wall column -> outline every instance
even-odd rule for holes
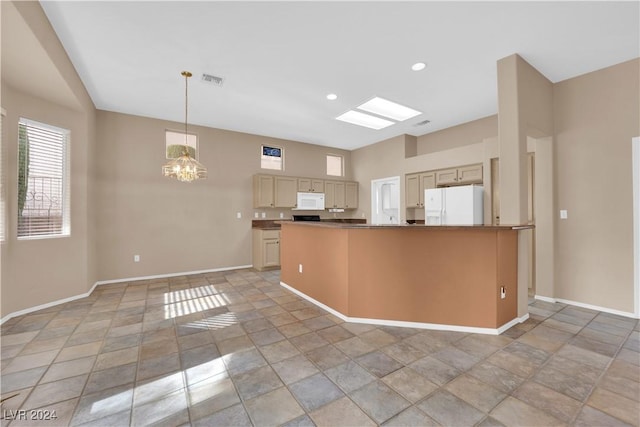
[[[500,195],[500,224],[525,224],[527,220],[527,165],[526,161],[527,147],[526,133],[520,121],[521,114],[519,102],[518,77],[518,69],[522,60],[515,54],[497,61],[498,87],[498,108]],[[529,240],[529,232],[519,232],[518,247],[518,316],[521,317],[528,313],[528,282],[529,266],[528,262]]]

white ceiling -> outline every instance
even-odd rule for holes
[[[195,2],[43,1],[42,5],[98,109],[184,122],[184,81],[179,72],[187,69],[195,74],[189,83],[189,123],[353,150],[400,134],[420,135],[497,113],[496,61],[516,52],[554,83],[640,56],[639,2],[267,2]],[[420,116],[378,131],[336,121],[335,117],[376,95],[424,112]],[[226,78],[223,87],[212,86],[199,80],[203,72]],[[419,60],[429,64],[423,72],[411,71],[410,66]],[[338,93],[337,101],[327,101],[327,93]],[[432,122],[420,128],[413,124],[427,119]]]

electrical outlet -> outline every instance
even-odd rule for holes
[[[283,219],[284,217],[284,213],[282,212],[281,211],[279,215],[280,219]]]
[[[236,214],[237,219],[241,219],[242,217],[242,216],[241,212],[237,212],[237,216]]]
[[[303,272],[303,265],[301,264],[299,264],[299,269],[298,267],[299,273],[301,273]]]
[[[254,218],[259,218],[259,213],[257,212],[254,213]]]
[[[500,290],[500,295],[501,299],[505,299],[506,297],[506,289],[503,285]]]
[[[263,212],[262,211],[261,216],[263,219],[266,218],[266,214],[267,213]]]
[[[140,262],[140,255],[136,255],[138,254],[134,255],[134,262]]]

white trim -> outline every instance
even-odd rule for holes
[[[77,295],[62,299],[32,307],[15,312],[9,314],[0,320],[0,325],[10,319],[14,317],[20,316],[55,306],[90,296],[95,289],[98,284],[96,281],[90,290],[82,294]]]
[[[640,137],[634,137],[632,140],[632,149],[633,199],[633,225],[634,231],[633,235],[634,257],[634,312],[636,318],[640,318]]]
[[[422,329],[462,332],[483,334],[498,335],[515,325],[523,322],[529,318],[528,312],[523,317],[513,319],[509,322],[496,329],[453,325],[389,320],[349,317],[322,303],[281,281],[280,285],[306,300],[336,316],[346,322],[372,324],[386,326],[406,327]]]
[[[563,299],[546,297],[537,295],[534,296],[535,299],[551,303],[560,303],[579,307],[602,312],[631,318],[639,318],[634,313],[617,310],[599,306],[568,300]]]
[[[127,278],[102,281],[96,281],[90,290],[82,294],[77,295],[21,310],[11,313],[0,319],[0,325],[12,318],[55,306],[90,296],[97,286],[109,284],[133,281],[172,277],[223,271],[251,268],[253,265],[242,265],[244,266],[226,267],[220,268],[167,274]]]
[[[192,271],[175,273],[171,273],[156,275],[135,277],[116,279],[95,282],[100,285],[142,280],[148,280],[160,278],[176,277],[179,276],[200,274],[204,273],[226,271],[240,269],[252,268],[254,265],[240,265],[242,266],[225,267],[221,268]]]

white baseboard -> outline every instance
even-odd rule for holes
[[[545,297],[546,296],[535,295],[534,297],[535,299],[551,303],[560,303],[568,305],[575,306],[588,309],[607,313],[631,318],[636,319],[640,318],[640,316],[633,313],[612,309],[605,307],[588,304],[574,301],[557,298]]]
[[[384,326],[389,326],[406,327],[422,329],[460,332],[484,334],[495,335],[499,335],[516,324],[521,323],[530,318],[528,313],[520,318],[516,318],[496,329],[453,325],[390,320],[349,317],[322,303],[281,281],[280,285],[306,300],[336,316],[346,322],[372,324]]]
[[[23,315],[69,302],[90,296],[97,286],[109,284],[133,281],[172,277],[224,271],[240,269],[251,268],[253,265],[243,265],[241,266],[227,267],[212,269],[156,275],[150,276],[132,277],[128,278],[99,281],[95,282],[89,291],[82,294],[77,295],[21,310],[10,313],[1,319],[0,320],[0,325],[12,318]]]
[[[252,265],[242,265],[240,266],[226,267],[211,269],[192,271],[175,273],[171,273],[156,275],[135,277],[116,279],[95,282],[99,285],[127,282],[131,281],[148,280],[163,278],[174,277],[207,273],[233,270],[251,268],[254,266]]]

